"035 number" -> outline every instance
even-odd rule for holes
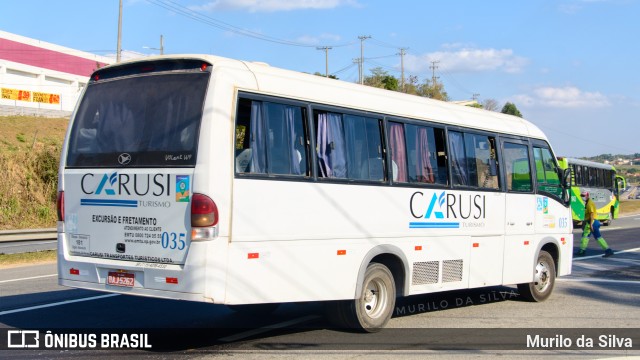
[[[567,228],[568,226],[568,218],[564,217],[560,217],[562,218],[559,218],[559,228]]]
[[[167,232],[162,232],[162,239],[161,244],[164,249],[168,248],[173,250],[174,249],[183,250],[186,245],[185,239],[187,234],[183,233],[179,233],[179,234],[172,232],[171,233]]]

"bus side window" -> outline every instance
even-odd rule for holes
[[[246,99],[240,99],[237,111],[235,133],[235,152],[236,172],[241,173],[245,173],[250,172],[251,157],[250,138],[251,101]]]
[[[508,191],[519,192],[532,192],[531,171],[529,165],[528,145],[504,142],[504,160],[506,169],[507,189]]]
[[[405,143],[404,125],[402,123],[390,122],[389,121],[388,126],[389,145],[391,153],[391,160],[392,180],[395,182],[408,182],[407,165],[407,149]]]
[[[238,109],[236,124],[235,154],[236,158],[236,172],[243,173],[283,175],[308,175],[307,160],[307,149],[304,143],[305,134],[303,112],[301,107],[282,104],[240,99]]]
[[[455,131],[450,131],[449,135],[450,155],[452,179],[454,185],[471,186],[469,175],[469,170],[467,166],[464,138],[463,133]]]
[[[362,116],[320,111],[316,111],[315,116],[315,125],[317,137],[316,148],[318,163],[318,177],[364,181],[384,181],[384,160],[382,154],[382,141],[380,120]]]
[[[481,188],[495,189],[499,189],[498,172],[498,167],[495,146],[495,138],[482,135],[468,134],[464,134],[465,139],[468,163],[470,171],[470,178],[472,186],[477,186]]]
[[[346,148],[344,130],[342,124],[342,114],[327,112],[317,112],[315,120],[316,135],[317,139],[316,144],[316,148],[318,163],[318,176],[325,178],[347,178],[347,165]]]
[[[405,135],[408,152],[407,157],[409,182],[414,183],[439,184],[446,185],[448,176],[447,172],[446,161],[444,161],[445,148],[444,137],[444,130],[425,126],[405,124]]]
[[[533,146],[534,160],[536,167],[536,178],[538,191],[550,193],[558,197],[562,197],[563,190],[560,183],[559,172],[553,156],[549,148]]]
[[[488,189],[499,189],[498,172],[498,166],[496,154],[495,138],[484,135],[449,131],[449,137],[451,152],[451,162],[453,181],[454,185],[485,188]]]

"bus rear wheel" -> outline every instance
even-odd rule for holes
[[[382,329],[391,318],[395,305],[396,293],[395,284],[392,273],[385,265],[378,263],[370,263],[366,270],[361,291],[358,295],[358,299],[353,300],[332,302],[327,309],[329,313],[328,315],[333,323],[338,326],[364,332],[376,332]]]
[[[609,219],[604,221],[603,224],[604,226],[608,226],[613,222],[614,216],[614,208],[612,207],[610,211],[610,214]]]
[[[552,293],[555,283],[556,276],[555,263],[554,259],[548,252],[541,250],[538,256],[534,272],[534,281],[530,283],[518,284],[518,289],[521,296],[528,301],[539,302],[546,300]]]

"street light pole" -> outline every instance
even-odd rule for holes
[[[117,48],[117,57],[116,61],[118,64],[121,60],[121,48],[122,28],[122,0],[120,0],[119,3],[119,8],[118,27]]]
[[[164,50],[163,35],[160,35],[160,46],[159,48],[149,47],[147,46],[143,46],[143,48],[153,50],[159,50],[161,56],[162,55],[164,54]]]
[[[316,47],[317,50],[324,50],[325,52],[325,77],[329,77],[328,70],[328,50],[332,49],[332,47],[326,46],[322,47]]]
[[[363,44],[366,39],[370,39],[372,37],[370,36],[358,36],[361,42],[360,50],[361,50],[359,65],[360,65],[359,78],[359,84],[363,84],[364,73],[363,62],[364,64],[363,48]]]

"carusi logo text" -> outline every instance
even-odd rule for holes
[[[85,195],[133,195],[144,196],[150,194],[157,197],[171,195],[171,177],[167,174],[119,174],[115,172],[110,174],[98,175],[92,173],[88,173],[82,176],[81,183],[81,189]]]
[[[439,193],[435,192],[430,196],[424,194],[418,190],[411,195],[409,205],[411,215],[415,218],[424,221],[413,221],[409,223],[409,228],[459,228],[460,224],[459,219],[484,219],[486,216],[485,208],[486,200],[485,196],[471,193],[451,194],[444,191]]]

